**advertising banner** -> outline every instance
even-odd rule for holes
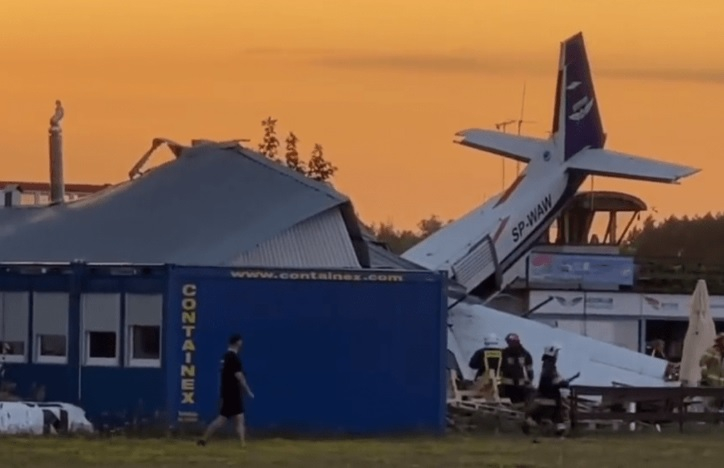
[[[591,286],[602,285],[633,286],[634,278],[634,262],[632,257],[615,255],[591,255],[547,253],[531,253],[528,258],[528,282],[537,284],[546,283],[572,283]]]

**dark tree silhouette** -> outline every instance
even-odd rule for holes
[[[453,220],[444,223],[435,214],[429,217],[418,222],[416,231],[405,229],[396,229],[392,222],[388,222],[373,224],[368,227],[380,242],[384,243],[393,252],[399,255],[403,253]]]
[[[269,117],[261,122],[264,129],[264,134],[262,142],[258,146],[258,151],[263,155],[270,159],[284,164],[295,171],[299,172],[312,179],[319,181],[328,181],[334,176],[338,169],[332,163],[325,159],[322,145],[315,143],[309,162],[307,163],[299,157],[298,147],[299,139],[294,132],[290,132],[285,141],[286,146],[283,162],[278,156],[280,143],[276,135],[276,129],[277,119]]]
[[[678,258],[687,263],[694,263],[724,265],[724,214],[720,213],[716,214],[708,213],[706,215],[690,218],[686,216],[679,218],[672,216],[660,222],[656,222],[651,216],[645,219],[642,224],[631,231],[626,240],[626,248],[640,258],[654,258],[671,257]]]
[[[677,218],[673,216],[659,222],[649,215],[641,224],[630,231],[622,247],[623,252],[636,256],[640,261],[670,260],[682,264],[697,264],[724,267],[724,213],[716,215],[709,213],[703,216]],[[386,243],[393,252],[400,254],[452,221],[443,222],[439,217],[433,215],[418,222],[416,230],[398,229],[390,222],[374,224],[369,227],[381,242]]]
[[[288,167],[302,174],[307,174],[306,165],[304,161],[299,158],[299,154],[297,149],[298,137],[291,131],[285,141],[286,145],[285,162]]]
[[[277,155],[280,143],[276,135],[276,126],[277,120],[269,117],[261,122],[264,129],[264,135],[263,140],[258,147],[260,153],[273,160],[278,161]]]
[[[318,144],[315,144],[307,166],[307,171],[306,175],[311,178],[318,181],[326,181],[332,178],[336,172],[338,168],[325,159],[322,145]]]
[[[432,215],[428,218],[424,219],[418,222],[417,226],[421,236],[421,240],[428,237],[446,225],[452,222],[454,220],[449,220],[445,222],[439,219],[437,215]]]

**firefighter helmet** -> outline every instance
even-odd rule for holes
[[[491,347],[491,348],[500,346],[500,343],[498,337],[495,333],[490,333],[485,336],[484,341],[484,345],[487,347]]]
[[[553,357],[557,357],[558,353],[562,347],[559,343],[554,343],[550,345],[545,347],[543,355],[546,356]]]
[[[505,340],[508,344],[513,343],[518,343],[521,341],[520,340],[519,336],[515,333],[510,333],[506,336]]]

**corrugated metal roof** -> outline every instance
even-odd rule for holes
[[[367,248],[370,256],[370,264],[371,268],[386,268],[398,270],[405,270],[420,271],[429,269],[404,258],[390,251],[385,244],[377,240],[373,232],[364,226],[361,226],[362,236],[367,244]],[[454,301],[465,301],[469,303],[482,303],[479,299],[473,296],[469,296],[463,286],[449,279],[446,280],[448,298]]]
[[[30,205],[10,207],[5,207],[0,205],[0,238],[6,234],[14,232],[18,226],[30,219],[39,214],[44,207],[34,205]]]
[[[388,268],[404,270],[414,270],[418,271],[428,269],[413,262],[409,261],[390,251],[386,247],[375,242],[368,242],[368,248],[370,255],[370,263],[372,268]]]
[[[245,252],[233,261],[232,265],[246,266],[291,267],[323,268],[360,267],[351,239],[339,209],[334,208],[311,218],[290,228],[274,238],[264,241],[253,249]]]
[[[425,270],[427,269],[413,262],[404,259],[398,255],[390,251],[383,242],[378,241],[373,231],[367,227],[360,223],[360,227],[362,238],[366,244],[370,257],[370,266],[373,268],[385,268],[405,270]]]
[[[178,159],[155,168],[138,179],[120,184],[74,202],[33,210],[13,208],[0,209],[0,261],[71,261],[75,259],[97,262],[140,262],[212,265],[228,263],[231,259],[297,224],[334,207],[340,208],[362,266],[367,266],[368,256],[356,218],[348,219],[354,212],[349,199],[327,184],[316,182],[247,149],[202,145],[186,149]]]

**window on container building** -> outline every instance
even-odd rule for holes
[[[62,364],[67,363],[68,321],[69,297],[67,293],[47,292],[36,292],[33,296],[33,337],[35,362],[41,363]]]
[[[161,326],[163,301],[161,295],[145,294],[127,294],[125,304],[125,318],[127,343],[126,348],[126,365],[130,367],[161,367]]]
[[[81,304],[82,339],[84,352],[84,364],[88,366],[119,366],[119,360],[120,305],[120,294],[112,293],[87,293],[82,295]]]
[[[28,348],[27,343],[29,324],[29,293],[23,292],[0,292],[0,360],[7,362],[25,362]]]

